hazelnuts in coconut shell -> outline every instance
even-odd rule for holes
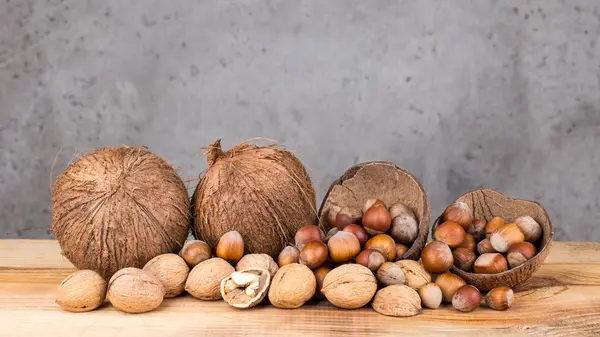
[[[319,218],[327,229],[332,227],[329,215],[330,210],[334,211],[340,207],[347,207],[355,209],[363,209],[367,200],[374,198],[381,200],[387,205],[404,204],[413,211],[418,225],[418,230],[416,238],[410,247],[403,256],[396,258],[418,260],[422,249],[427,240],[429,229],[430,212],[428,199],[424,190],[420,183],[412,174],[390,162],[367,162],[351,167],[339,179],[332,184],[327,193],[319,211]]]
[[[53,230],[65,256],[79,269],[89,269],[97,272],[107,280],[117,271],[125,267],[142,267],[151,259],[160,254],[178,252],[182,247],[187,236],[190,219],[189,202],[186,187],[171,165],[164,160],[143,148],[122,146],[97,150],[85,155],[67,168],[57,179],[52,190]]]
[[[291,152],[272,146],[261,147],[242,143],[225,152],[221,150],[220,139],[209,146],[206,152],[208,167],[194,193],[192,200],[192,210],[194,218],[194,235],[208,243],[211,247],[215,247],[220,237],[225,233],[231,231],[238,231],[244,239],[246,253],[265,253],[275,258],[288,242],[293,242],[295,233],[304,225],[317,223],[315,194],[312,183],[303,165]]]

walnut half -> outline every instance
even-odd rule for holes
[[[230,275],[222,280],[220,287],[222,297],[228,304],[235,308],[243,309],[253,307],[262,301],[266,295],[270,286],[271,276],[267,270],[258,268],[250,268],[231,273]]]

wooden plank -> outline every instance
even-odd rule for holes
[[[561,336],[565,335],[598,336],[600,332],[600,244],[555,243],[547,261],[529,282],[518,287],[515,306],[506,312],[497,312],[483,306],[471,313],[461,313],[448,306],[435,310],[424,310],[423,314],[408,318],[396,318],[379,315],[369,308],[354,310],[340,310],[323,301],[309,304],[294,310],[283,310],[267,305],[243,311],[233,309],[222,301],[208,302],[196,300],[188,295],[166,300],[157,310],[146,314],[134,315],[121,313],[107,303],[97,311],[76,314],[62,311],[54,302],[56,285],[72,270],[72,266],[61,257],[55,241],[10,240],[0,242],[0,328],[0,336],[132,336],[199,335],[266,335],[305,336],[312,335],[353,336],[380,335],[483,336],[508,335]]]

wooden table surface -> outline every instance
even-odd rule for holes
[[[304,336],[323,335],[358,336],[375,335],[466,336],[475,335],[482,337],[501,335],[568,336],[600,336],[600,243],[554,243],[547,261],[531,280],[517,288],[515,306],[506,312],[493,311],[484,306],[471,313],[461,313],[450,307],[424,311],[421,315],[408,318],[397,318],[380,315],[368,307],[357,310],[343,310],[335,308],[325,301],[308,304],[296,310],[277,309],[271,306],[262,306],[243,311],[232,308],[222,301],[210,302],[199,301],[188,295],[166,300],[158,309],[149,313],[134,315],[119,312],[107,302],[99,309],[86,313],[70,313],[62,310],[54,303],[56,286],[75,268],[61,255],[57,241],[43,240],[0,240],[0,336],[127,336],[244,335],[248,336],[265,335]]]

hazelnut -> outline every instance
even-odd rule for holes
[[[357,224],[352,224],[347,226],[341,231],[348,232],[354,234],[357,238],[361,246],[365,243],[368,238],[368,237],[367,233],[363,227]]]
[[[316,241],[323,241],[324,237],[323,231],[318,227],[314,225],[305,225],[298,230],[295,235],[295,244],[299,251],[302,251],[305,245],[311,242]]]
[[[340,206],[332,205],[329,209],[327,215],[327,220],[329,227],[329,228],[333,228],[337,227],[336,223],[336,219],[338,214],[341,209],[341,207]]]
[[[453,307],[460,311],[465,312],[470,312],[476,309],[480,305],[481,301],[481,295],[479,291],[476,287],[469,285],[464,285],[458,289],[455,293],[453,297],[452,302]]]
[[[175,254],[162,254],[152,259],[144,266],[143,271],[147,272],[155,276],[162,284],[165,290],[165,298],[170,298],[178,296],[183,292],[188,275],[190,269],[186,262],[179,256]]]
[[[458,246],[455,248],[465,248],[473,252],[475,252],[476,248],[476,244],[475,239],[473,235],[469,233],[466,233],[463,242]]]
[[[339,263],[348,261],[354,259],[360,252],[360,244],[356,236],[352,234],[347,232],[339,231],[329,240],[327,245],[329,249],[329,255],[331,260],[335,263]]]
[[[323,242],[319,241],[313,241],[306,244],[302,250],[300,254],[299,263],[305,265],[311,269],[314,269],[320,266],[327,260],[328,256],[328,248]]]
[[[370,208],[374,206],[382,206],[386,208],[387,210],[387,207],[384,202],[378,199],[374,198],[370,198],[369,200],[368,198],[364,205],[362,210],[363,214]]]
[[[325,297],[321,291],[322,289],[325,276],[330,272],[330,269],[326,267],[322,266],[314,270],[313,272],[315,276],[317,284],[316,292],[314,296],[315,299],[324,299]]]
[[[477,244],[477,251],[479,254],[492,253],[497,253],[497,252],[492,246],[488,238],[486,238],[482,240]]]
[[[262,301],[266,295],[270,285],[271,276],[268,270],[259,268],[251,268],[234,272],[222,280],[220,286],[220,292],[225,302],[235,308],[242,309],[253,307]]]
[[[360,264],[370,269],[374,274],[386,260],[385,256],[379,250],[373,249],[366,249],[359,254],[356,258],[356,263]]]
[[[442,219],[447,222],[447,221],[451,221],[459,224],[465,231],[468,230],[472,223],[472,212],[470,208],[466,203],[462,202],[454,202],[446,208],[442,215]]]
[[[313,297],[315,293],[317,284],[315,276],[311,270],[307,266],[294,263],[283,266],[279,269],[272,281],[268,294],[269,301],[277,308],[289,309],[298,308]]]
[[[524,263],[533,257],[537,254],[537,250],[535,246],[529,242],[523,242],[512,245],[509,249],[507,253],[507,260],[510,268],[514,268]]]
[[[371,271],[367,268],[358,264],[345,264],[330,271],[325,277],[323,285],[322,292],[330,303],[340,308],[349,309],[354,309],[359,308],[367,304],[373,297],[377,289],[377,281]]]
[[[129,313],[142,313],[150,311],[161,305],[165,295],[165,291],[160,281],[153,275],[140,269],[139,268],[125,268],[120,270],[112,276],[108,284],[107,298],[115,308],[121,311]]]
[[[231,231],[224,234],[219,240],[216,249],[216,255],[230,263],[235,263],[243,256],[244,250],[244,242],[242,236],[236,231]]]
[[[336,227],[340,230],[347,226],[351,224],[355,224],[360,223],[362,216],[362,211],[353,208],[345,207],[338,212],[336,219]]]
[[[401,267],[405,275],[406,285],[416,290],[425,284],[431,282],[431,276],[420,263],[412,260],[400,260],[394,263]]]
[[[441,224],[436,228],[434,233],[434,237],[436,241],[440,241],[446,243],[449,247],[454,248],[458,246],[462,243],[464,239],[466,234],[464,228],[456,222],[448,221]]]
[[[278,265],[279,267],[283,267],[285,265],[293,263],[299,263],[299,258],[300,254],[299,250],[295,247],[291,246],[286,246],[280,253],[278,257]]]
[[[203,241],[197,240],[187,240],[179,254],[181,256],[188,265],[188,266],[192,268],[198,264],[212,257],[212,252],[210,246]]]
[[[365,249],[373,248],[381,251],[388,261],[393,261],[396,256],[396,248],[394,240],[388,235],[384,234],[380,234],[371,238],[365,243],[364,248]]]
[[[479,256],[475,261],[473,268],[475,273],[482,274],[491,274],[502,273],[508,269],[506,258],[502,255],[498,253],[486,253]]]
[[[401,259],[408,250],[408,247],[405,245],[398,243],[395,244],[396,256],[396,260]]]
[[[362,223],[364,227],[368,234],[373,235],[381,234],[386,232],[390,227],[392,220],[389,212],[383,203],[376,203],[364,213],[362,219]]]
[[[58,288],[56,302],[59,306],[65,310],[73,312],[85,312],[93,310],[99,307],[105,301],[107,284],[104,278],[97,273],[91,270],[79,270],[66,277],[61,283]]]
[[[377,278],[383,285],[387,286],[397,284],[405,284],[405,277],[404,272],[401,267],[396,264],[392,262],[386,262],[381,265],[377,271]]]
[[[535,242],[541,237],[542,233],[542,229],[540,225],[530,216],[521,216],[515,219],[515,224],[519,227],[525,236],[525,240],[531,242]]]
[[[391,218],[393,219],[402,215],[411,217],[416,219],[414,213],[411,208],[409,208],[406,204],[400,203],[396,203],[389,208]]]
[[[444,303],[451,303],[453,298],[454,294],[461,286],[466,285],[466,282],[459,276],[455,274],[449,272],[445,272],[437,277],[435,284],[438,285],[442,292],[442,298]]]
[[[487,224],[485,228],[485,234],[488,238],[491,234],[493,232],[497,229],[505,225],[504,219],[500,217],[493,217]]]
[[[407,245],[411,245],[415,240],[417,236],[418,232],[418,223],[412,212],[410,214],[406,213],[402,213],[392,219],[391,227],[389,233],[392,238],[397,242]]]
[[[270,277],[273,278],[279,268],[277,264],[271,256],[267,254],[247,254],[240,259],[236,265],[236,271],[239,271],[251,269],[263,269],[269,272]]]
[[[485,220],[481,219],[475,219],[472,224],[469,228],[468,233],[472,234],[476,242],[481,241],[484,237],[485,239],[485,228],[487,224]]]
[[[383,315],[399,317],[407,317],[416,315],[422,312],[421,300],[417,292],[413,289],[404,285],[397,285],[388,286],[378,291],[372,303],[374,310]]]
[[[212,258],[196,265],[189,273],[185,286],[185,290],[194,297],[201,300],[218,300],[222,298],[220,287],[221,281],[235,271],[235,270],[228,262],[221,258]]]
[[[428,283],[419,288],[418,292],[420,296],[422,304],[426,307],[432,309],[437,309],[440,305],[442,301],[442,292],[438,285],[434,283]]]
[[[467,271],[471,270],[476,259],[476,256],[474,252],[468,249],[464,248],[456,248],[453,252],[454,264],[457,268],[462,270]]]
[[[434,241],[427,244],[423,249],[421,255],[421,259],[424,267],[428,272],[435,273],[442,273],[449,270],[452,266],[454,262],[452,252],[448,245],[442,242],[438,241]]]
[[[510,247],[514,244],[523,242],[525,238],[519,227],[513,223],[511,224],[507,224],[499,228],[492,233],[489,238],[492,246],[496,251],[503,253],[507,252]]]
[[[511,307],[514,301],[514,295],[513,290],[507,287],[498,287],[489,291],[486,296],[485,299],[487,306],[494,310],[502,311],[506,310]]]

